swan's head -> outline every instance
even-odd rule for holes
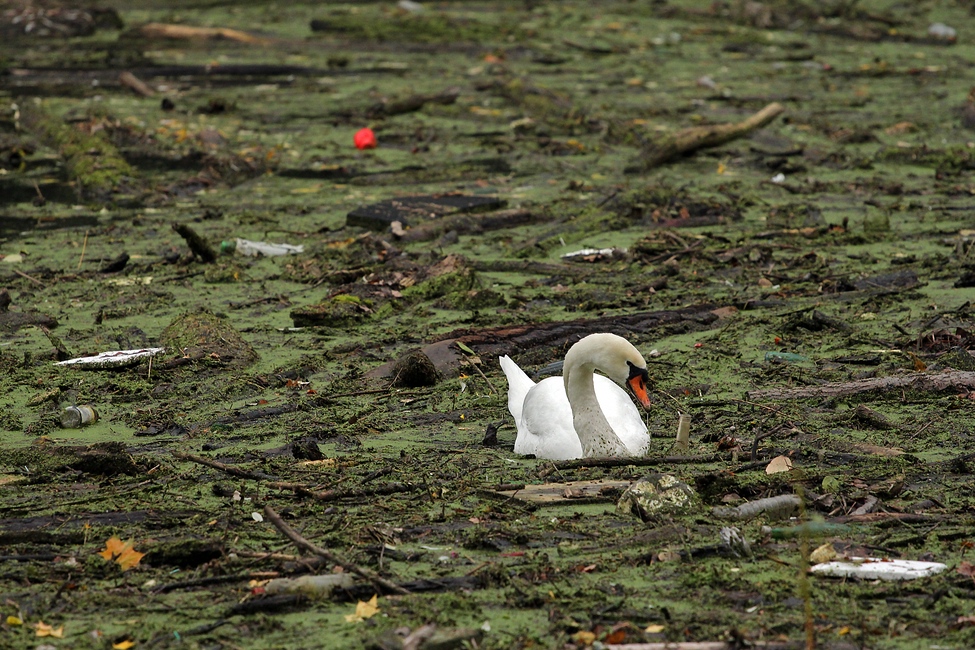
[[[571,367],[583,364],[588,365],[604,373],[611,379],[628,387],[644,407],[648,409],[651,404],[648,394],[648,388],[650,381],[646,363],[640,352],[624,338],[610,333],[591,334],[582,339],[573,346],[566,355],[565,374],[569,373]]]

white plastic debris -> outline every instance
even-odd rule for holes
[[[870,580],[877,579],[890,581],[903,580],[910,580],[934,575],[942,572],[948,567],[944,564],[935,562],[911,561],[907,560],[872,558],[852,557],[842,561],[833,561],[813,566],[810,571],[822,575],[836,577],[853,577]]]
[[[95,369],[122,367],[135,364],[146,358],[154,356],[164,351],[164,347],[152,348],[103,352],[93,356],[76,358],[54,363],[61,366],[76,365],[88,368]]]
[[[928,35],[934,38],[950,41],[956,40],[957,34],[956,29],[939,22],[937,22],[930,25],[928,29]]]
[[[407,11],[411,13],[415,13],[423,11],[424,9],[423,5],[420,4],[411,0],[399,0],[397,3],[397,7],[403,10]]]
[[[771,182],[777,184],[782,183],[784,182],[786,178],[784,174],[782,173],[778,173],[771,178]]]
[[[249,256],[255,256],[259,255],[270,256],[279,256],[291,254],[301,254],[304,250],[304,245],[293,245],[281,243],[276,243],[260,242],[236,238],[233,247],[229,246],[229,242],[224,242],[221,246],[221,250],[233,250],[242,255]]]
[[[560,257],[567,261],[594,261],[606,258],[622,257],[626,255],[628,249],[618,248],[604,248],[600,249],[586,248],[564,254]]]
[[[314,599],[321,599],[328,598],[335,589],[352,587],[354,583],[352,575],[347,573],[339,574],[311,575],[295,578],[281,578],[273,579],[264,586],[265,594],[274,595],[286,593],[301,594]]]

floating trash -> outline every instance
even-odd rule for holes
[[[87,369],[97,369],[121,367],[134,365],[142,360],[156,355],[162,352],[167,348],[151,348],[103,352],[93,356],[75,358],[55,363],[55,365],[65,366],[72,365],[82,366]]]
[[[908,580],[931,576],[943,572],[947,567],[944,563],[875,558],[851,557],[841,561],[833,561],[811,567],[810,571],[821,575],[846,578],[851,577],[872,580],[876,579],[889,581]]]

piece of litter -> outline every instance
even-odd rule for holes
[[[853,577],[870,580],[877,579],[890,581],[899,580],[910,580],[935,575],[945,570],[947,566],[943,563],[902,560],[897,559],[891,560],[876,558],[851,557],[842,561],[833,561],[813,566],[810,571],[821,575],[837,577]]]
[[[164,347],[152,348],[103,352],[93,356],[76,358],[54,363],[61,366],[76,365],[94,369],[120,367],[136,364],[143,359],[154,356],[164,351]]]
[[[607,258],[613,258],[622,257],[626,255],[627,250],[619,248],[606,248],[600,249],[587,248],[563,254],[561,258],[567,261],[596,261]]]
[[[957,37],[957,33],[955,29],[944,24],[944,23],[937,22],[930,25],[928,29],[928,35],[940,40],[951,41],[955,41]]]
[[[779,173],[777,174],[771,178],[771,182],[774,183],[779,184],[784,182],[786,178],[784,174],[783,173]]]

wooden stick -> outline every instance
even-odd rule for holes
[[[175,451],[172,456],[182,460],[186,460],[213,468],[238,477],[255,480],[276,480],[277,477],[259,472],[253,472],[206,458],[183,452]]]
[[[307,485],[284,482],[269,483],[267,488],[291,490],[298,494],[311,497],[323,501],[331,501],[346,498],[355,498],[380,495],[412,492],[421,489],[420,485],[397,483],[391,483],[371,488],[357,488],[333,489],[322,491],[317,491]]]
[[[79,270],[81,269],[86,250],[87,245],[87,241],[89,233],[89,229],[88,231],[87,228],[84,236],[83,245],[77,269]]]
[[[651,144],[642,151],[642,164],[646,170],[664,163],[678,156],[703,148],[715,147],[743,136],[751,131],[769,123],[786,109],[780,104],[771,103],[742,122],[689,128],[666,137],[662,140]]]
[[[953,370],[936,374],[914,373],[905,376],[872,378],[814,386],[748,391],[746,395],[747,399],[779,400],[809,398],[829,398],[842,397],[875,391],[887,391],[899,389],[934,392],[950,389],[960,389],[975,390],[975,371],[961,371]]]
[[[16,274],[42,287],[45,286],[43,282],[35,278],[28,274],[16,269],[11,269]]]
[[[411,592],[369,570],[347,561],[343,560],[327,549],[317,546],[302,536],[285,522],[281,518],[270,505],[265,505],[264,514],[279,531],[287,537],[297,546],[302,549],[324,558],[329,561],[372,582],[376,587],[388,592],[404,595],[410,594]]]
[[[119,74],[119,82],[123,85],[128,87],[141,96],[149,98],[155,96],[155,91],[144,82],[129,71],[125,71]]]
[[[722,641],[664,641],[659,643],[628,643],[616,644],[610,643],[603,646],[607,650],[732,650],[740,646]],[[801,646],[795,643],[780,643],[773,641],[753,641],[748,644],[748,648],[760,648],[764,650],[795,650]]]
[[[159,38],[179,40],[210,39],[224,39],[248,44],[263,45],[270,44],[273,40],[260,37],[238,30],[227,28],[209,28],[175,24],[153,23],[148,23],[139,28],[139,33],[146,38]]]

